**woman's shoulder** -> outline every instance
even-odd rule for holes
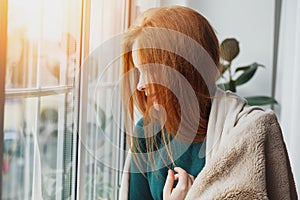
[[[240,118],[237,122],[233,128],[233,130],[240,132],[239,136],[241,136],[246,133],[248,134],[252,133],[258,137],[259,135],[264,138],[266,138],[267,134],[269,136],[279,133],[281,133],[281,128],[276,114],[273,110],[269,109],[266,110],[258,107],[249,106],[251,107],[245,108],[248,112],[246,111],[244,115],[241,111]],[[252,109],[250,112],[248,111]]]
[[[238,114],[237,118],[237,122],[242,123],[240,122],[254,123],[254,124],[259,123],[278,123],[277,115],[276,114],[273,110],[269,109],[265,109],[261,107],[257,106],[247,106]]]

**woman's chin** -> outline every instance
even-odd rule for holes
[[[166,113],[167,115],[165,108],[164,109],[163,105],[159,104],[156,102],[154,102],[149,111],[149,113],[152,119],[158,120],[161,121],[159,122],[164,124],[166,121],[167,117]]]
[[[160,111],[162,106],[163,105],[158,104],[157,102],[153,102],[153,108],[158,111]]]

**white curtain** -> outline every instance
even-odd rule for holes
[[[300,191],[300,155],[299,157],[300,149],[300,0],[283,0],[282,3],[279,42],[277,79],[276,88],[276,97],[279,102],[279,105],[276,109],[280,117],[280,122],[282,126],[284,136],[287,146],[296,183],[298,194]]]
[[[108,1],[91,0],[87,0],[87,6],[85,23],[89,24],[85,30],[85,45],[89,48],[85,50],[85,60],[82,66],[81,88],[80,133],[80,166],[78,184],[78,193],[79,199],[89,200],[110,199],[117,199],[117,191],[121,175],[120,170],[124,160],[123,153],[125,137],[121,132],[121,108],[119,92],[120,76],[120,62],[121,50],[120,45],[123,31],[126,29],[129,23],[129,16],[128,14],[130,5],[129,1],[112,0]]]

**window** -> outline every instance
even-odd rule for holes
[[[77,115],[78,99],[78,87],[80,59],[81,9],[81,0],[42,0],[38,1],[30,0],[25,1],[17,0],[8,0],[7,21],[6,54],[5,98],[4,115],[4,147],[2,169],[2,199],[67,199],[74,196],[75,192],[76,158]]]
[[[140,1],[128,0],[120,2],[119,0],[106,1],[92,0],[1,0],[0,27],[1,45],[0,66],[7,71],[1,75],[1,80],[5,80],[5,92],[0,95],[6,99],[0,101],[0,114],[4,114],[3,127],[3,138],[2,171],[1,195],[3,200],[14,199],[82,199],[90,200],[103,199],[117,199],[124,159],[125,139],[121,117],[120,80],[120,55],[122,33],[141,10],[148,5]],[[1,29],[7,25],[7,31]],[[120,42],[118,47],[116,41]]]

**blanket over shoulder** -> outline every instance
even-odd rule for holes
[[[265,112],[262,108],[252,106],[248,108],[246,100],[233,93],[223,91],[218,88],[213,102],[209,118],[207,135],[205,143],[206,163],[204,167],[195,180],[186,197],[187,200],[238,199],[268,199],[293,200],[298,198],[286,148],[282,135],[281,129],[278,123],[275,113],[270,110]],[[130,153],[126,160],[120,192],[120,199],[125,200],[128,198],[130,159]]]

